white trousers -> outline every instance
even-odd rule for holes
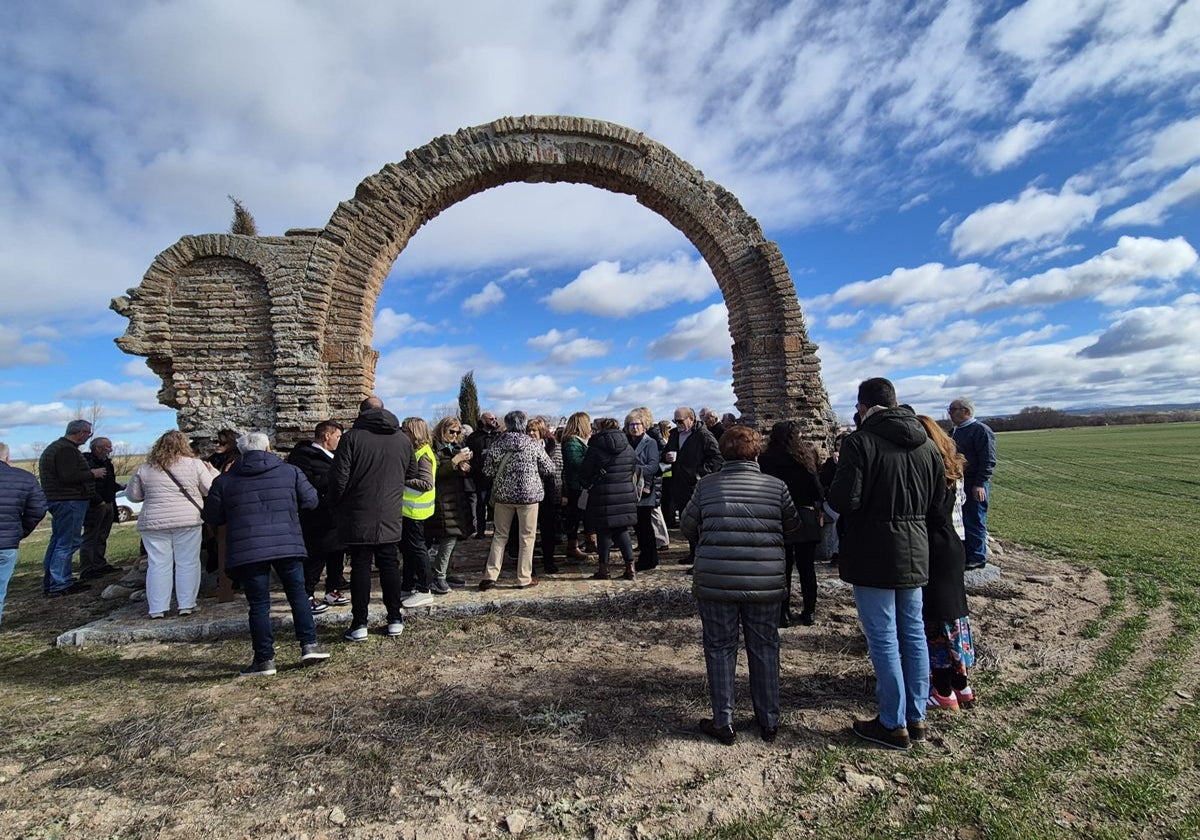
[[[165,612],[169,609],[173,587],[179,609],[195,609],[201,578],[200,554],[202,527],[198,525],[184,528],[148,530],[141,533],[141,538],[147,553],[148,561],[146,588],[148,610],[150,614]]]
[[[670,538],[668,529],[660,506],[656,506],[652,509],[651,522],[654,533],[659,545],[670,546]]]

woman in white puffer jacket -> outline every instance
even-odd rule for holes
[[[193,456],[187,437],[177,429],[163,434],[153,445],[144,463],[136,469],[125,492],[130,500],[144,502],[137,524],[148,558],[146,590],[150,618],[162,618],[170,606],[173,587],[180,616],[190,615],[195,609],[201,577],[200,552],[202,525],[200,513],[206,496],[217,473],[212,467]]]

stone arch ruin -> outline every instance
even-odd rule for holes
[[[781,419],[805,420],[814,439],[828,436],[832,422],[814,343],[810,343],[794,286],[777,244],[766,240],[757,221],[745,212],[736,197],[658,143],[629,128],[602,121],[566,116],[508,117],[438,138],[362,181],[352,199],[340,203],[325,228],[291,230],[281,237],[210,234],[184,237],[154,260],[138,287],[113,300],[111,308],[130,319],[126,333],[115,341],[124,352],[148,357],[148,364],[163,380],[159,401],[177,410],[179,429],[198,437],[211,437],[221,427],[271,430],[282,446],[305,438],[320,419],[355,417],[359,401],[371,392],[378,353],[370,346],[376,302],[391,265],[420,227],[447,207],[489,188],[513,182],[571,182],[631,195],[679,229],[695,246],[713,272],[727,305],[732,342],[733,386],[740,414],[761,428]]]

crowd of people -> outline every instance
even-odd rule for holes
[[[403,634],[405,609],[422,607],[468,582],[454,570],[454,551],[463,539],[491,539],[478,591],[496,588],[506,560],[515,564],[515,587],[533,587],[563,564],[595,563],[592,579],[609,580],[615,568],[629,582],[657,565],[675,527],[687,541],[686,565],[698,607],[712,710],[700,730],[724,744],[733,743],[734,676],[740,630],[747,651],[753,709],[763,739],[774,740],[779,724],[779,627],[814,624],[818,597],[816,564],[823,553],[851,586],[876,677],[878,716],[852,726],[857,736],[898,749],[924,737],[927,708],[956,709],[976,702],[967,675],[975,657],[964,586],[964,570],[986,563],[986,514],[995,440],[966,397],[951,402],[952,432],[898,402],[887,379],[869,379],[860,385],[854,432],[840,433],[827,454],[798,421],[779,421],[764,437],[732,416],[680,406],[668,424],[640,406],[620,420],[575,412],[558,427],[524,412],[482,413],[474,431],[457,417],[399,419],[375,396],[364,401],[350,428],[326,419],[283,460],[263,432],[219,431],[216,450],[202,458],[179,430],[164,432],[129,479],[126,497],[143,503],[137,525],[147,557],[146,604],[150,619],[196,612],[202,570],[214,571],[221,539],[225,571],[246,597],[253,657],[242,676],[276,674],[274,637],[269,616],[272,570],[288,599],[302,664],[329,658],[317,639],[314,615],[349,604],[348,643],[367,640],[373,569],[377,571],[388,637]],[[52,599],[88,590],[90,580],[119,570],[105,558],[118,484],[107,438],[95,438],[86,457],[78,448],[93,437],[91,425],[78,419],[40,456],[40,480],[9,465],[8,448],[0,443],[0,616],[18,545],[50,510],[51,534],[44,558],[43,594]],[[798,575],[801,601],[798,617],[792,611],[792,588]],[[79,580],[72,573],[72,555],[81,548]]]

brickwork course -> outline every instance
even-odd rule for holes
[[[150,368],[162,378],[159,401],[176,409],[179,428],[193,437],[210,440],[221,427],[264,430],[283,448],[308,438],[317,421],[354,418],[359,401],[372,392],[378,352],[370,346],[376,303],[390,267],[420,227],[448,207],[492,187],[515,182],[570,182],[630,195],[681,230],[712,270],[726,303],[732,340],[732,376],[737,410],[748,423],[764,429],[782,418],[802,421],[812,439],[828,439],[834,425],[814,344],[810,343],[796,291],[778,246],[764,238],[761,227],[732,194],[663,146],[632,129],[608,122],[569,116],[508,117],[437,138],[360,182],[352,199],[340,203],[325,228],[291,230],[281,237],[216,234],[186,236],[156,257],[138,286],[112,301],[112,309],[129,319],[126,333],[115,341],[126,353],[147,357]]]

